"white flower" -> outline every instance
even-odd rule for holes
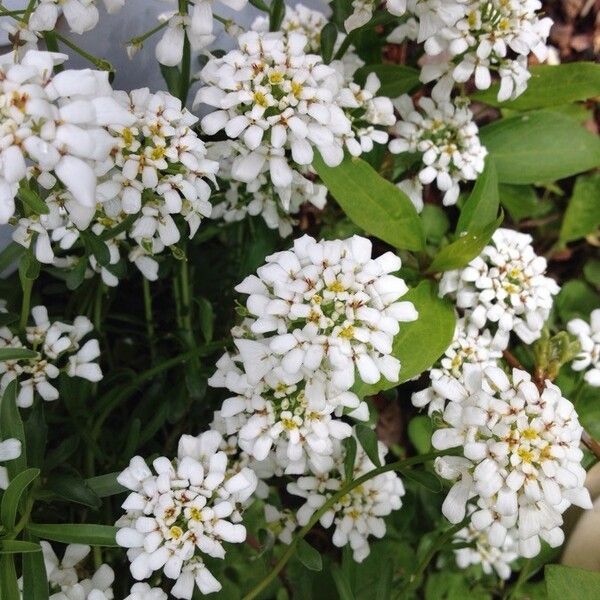
[[[581,319],[573,319],[567,324],[567,328],[570,333],[576,336],[579,341],[582,349],[570,366],[576,371],[585,371],[584,379],[590,385],[596,387],[600,387],[600,308],[591,312],[589,323]]]
[[[374,10],[379,4],[373,0],[352,0],[352,7],[353,11],[349,17],[344,21],[344,25],[347,32],[350,32],[361,27],[370,21]],[[401,16],[406,12],[407,4],[407,0],[387,0],[385,3],[386,8],[392,15]]]
[[[124,600],[169,600],[167,595],[161,588],[153,588],[148,584],[144,582],[138,582],[131,587],[130,594]]]
[[[480,328],[490,324],[498,324],[493,344],[500,349],[507,348],[510,332],[513,331],[528,345],[540,337],[543,326],[549,315],[553,302],[553,296],[558,293],[559,287],[554,280],[544,275],[547,265],[545,258],[536,255],[531,243],[531,236],[501,227],[494,233],[490,244],[484,248],[480,256],[471,261],[463,270],[444,273],[440,285],[441,294],[451,294],[456,300],[457,308],[470,310],[470,321]]]
[[[487,151],[480,143],[477,126],[474,121],[472,114],[464,100],[458,99],[436,103],[433,99],[425,97],[420,98],[417,111],[409,95],[404,95],[394,102],[402,117],[392,130],[393,138],[389,144],[389,148],[392,153],[422,153],[422,164],[418,177],[420,185],[434,183],[443,194],[443,205],[456,204],[460,190],[460,182],[475,180],[484,168],[484,161]],[[402,188],[409,196],[418,208],[422,205],[422,199],[417,196],[420,186],[405,182]]]
[[[165,457],[158,457],[153,462],[152,471],[138,455],[131,460],[130,465],[118,477],[119,482],[132,491],[122,505],[127,514],[118,521],[117,543],[129,549],[130,569],[134,579],[141,580],[148,578],[156,571],[162,571],[167,578],[176,580],[171,592],[174,597],[191,599],[196,584],[202,593],[217,591],[222,587],[203,564],[202,555],[223,559],[226,554],[222,542],[239,543],[245,541],[246,531],[243,525],[231,522],[237,503],[245,501],[256,489],[256,477],[250,469],[243,469],[233,476],[227,477],[227,455],[218,449],[223,439],[217,431],[209,431],[197,437],[184,436],[180,439],[177,458],[172,461]]]
[[[404,487],[399,477],[394,472],[387,472],[372,478],[349,492],[322,515],[319,521],[324,528],[334,527],[332,541],[338,548],[350,544],[355,562],[362,562],[368,555],[370,550],[368,539],[371,535],[381,539],[387,530],[383,518],[402,506],[401,498],[405,493]],[[319,472],[299,478],[294,482],[288,484],[287,489],[289,493],[305,498],[305,503],[297,511],[298,524],[302,526],[306,525],[314,513],[324,505],[330,497],[342,487],[344,480],[344,452],[340,444],[337,450],[335,467],[328,472]],[[356,478],[376,468],[359,444],[352,477]],[[382,463],[386,453],[385,445],[378,441],[379,456]]]
[[[561,529],[563,512],[572,504],[591,509],[591,500],[584,484],[586,473],[581,464],[583,453],[579,447],[582,430],[572,403],[562,396],[559,388],[547,381],[540,392],[526,372],[515,369],[509,378],[499,367],[488,367],[483,372],[478,369],[469,370],[462,388],[462,397],[456,397],[452,391],[443,415],[446,426],[435,431],[432,437],[432,447],[441,450],[462,445],[464,456],[436,458],[436,469],[441,476],[455,481],[442,506],[442,512],[453,524],[465,519],[468,501],[476,507],[469,520],[477,530],[485,530],[490,544],[502,549],[508,531],[512,531],[519,547],[519,555],[531,558],[540,551],[540,537],[554,547],[559,546],[565,538]]]
[[[0,462],[3,462],[13,460],[21,456],[22,449],[20,441],[14,438],[9,438],[0,442]],[[0,489],[5,490],[9,484],[8,472],[5,466],[0,466]]]
[[[293,535],[298,526],[296,517],[293,511],[286,509],[279,510],[274,506],[269,504],[265,504],[264,509],[265,520],[269,529],[279,541],[285,544],[290,544],[293,539]]]
[[[101,370],[95,361],[100,354],[97,340],[89,340],[80,347],[80,342],[93,328],[88,318],[79,315],[71,325],[58,321],[50,323],[46,307],[36,306],[31,309],[35,325],[26,327],[24,340],[12,333],[8,327],[0,328],[0,347],[29,348],[37,352],[35,358],[0,361],[0,390],[4,390],[10,382],[16,379],[19,383],[19,391],[17,397],[17,405],[24,408],[32,406],[35,391],[46,401],[56,400],[59,396],[58,390],[48,381],[56,378],[63,369],[69,377],[79,377],[96,382],[103,378]]]

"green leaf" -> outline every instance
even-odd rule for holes
[[[377,584],[375,600],[390,600],[392,591],[393,571],[393,566],[391,562],[382,562],[381,567],[380,576]]]
[[[69,290],[74,290],[78,288],[83,282],[85,278],[85,275],[88,264],[87,256],[82,256],[77,262],[73,268],[68,271],[66,277],[65,281],[66,285]]]
[[[120,472],[115,472],[87,479],[85,481],[88,487],[100,498],[113,496],[127,491],[127,488],[118,483],[117,478]]]
[[[436,493],[440,491],[442,487],[439,479],[433,472],[422,470],[407,470],[402,472],[402,476],[415,482],[429,490]]]
[[[101,501],[94,491],[89,487],[84,479],[77,472],[64,472],[60,473],[52,473],[45,484],[44,489],[49,491],[59,498],[71,502],[97,509],[101,506]]]
[[[3,600],[21,600],[21,595],[18,588],[17,577],[13,554],[4,554],[0,556],[0,597]]]
[[[269,11],[269,29],[271,32],[278,31],[285,15],[285,5],[283,0],[272,0]]]
[[[495,84],[487,90],[473,94],[473,98],[493,106],[499,106],[521,111],[557,106],[600,96],[600,65],[589,62],[575,62],[558,65],[536,65],[529,68],[531,75],[527,85],[527,90],[515,100],[501,103],[497,100],[499,84]]]
[[[371,385],[357,383],[352,389],[360,398],[365,397],[396,386],[418,375],[432,366],[435,362],[446,350],[452,341],[454,333],[456,321],[453,305],[448,299],[439,298],[436,285],[433,281],[425,280],[402,297],[402,301],[412,301],[419,314],[418,319],[413,322],[401,324],[399,333],[394,338],[392,354],[401,361],[401,366],[399,382],[391,382],[383,378],[378,383]]]
[[[38,352],[25,348],[16,348],[7,347],[3,348],[0,348],[0,361],[5,361],[27,359],[32,359],[38,357]]]
[[[420,454],[428,453],[431,449],[432,423],[430,418],[425,415],[417,415],[411,419],[408,425],[408,436],[410,441]]]
[[[37,193],[24,185],[20,185],[18,192],[19,197],[36,215],[49,214],[49,209],[47,205]]]
[[[199,309],[199,322],[202,333],[206,342],[209,343],[212,341],[213,337],[214,313],[212,305],[205,297],[198,297],[197,302]]]
[[[0,540],[0,554],[21,554],[39,552],[42,550],[41,546],[37,543],[19,540]]]
[[[27,250],[22,246],[13,241],[8,244],[0,253],[0,274],[4,272],[8,268],[13,265],[17,263],[22,254]]]
[[[25,437],[27,442],[27,452],[28,462],[30,466],[42,469],[44,462],[48,428],[45,421],[44,412],[44,401],[40,398],[34,399],[34,404],[29,417],[24,424]]]
[[[22,285],[26,285],[29,282],[33,281],[38,278],[40,272],[41,266],[39,262],[33,254],[31,248],[27,252],[22,255],[19,265],[19,274]]]
[[[600,166],[600,138],[584,129],[576,120],[560,114],[546,111],[537,111],[493,122],[480,130],[481,141],[494,159],[499,183],[527,184],[539,182],[554,181]]]
[[[333,577],[339,596],[339,600],[354,600],[355,598],[351,587],[347,577],[337,564],[333,564],[331,569],[331,573]]]
[[[179,91],[180,77],[180,72],[178,68],[174,66],[166,66],[161,64],[159,65],[161,74],[167,86],[168,91],[174,96],[178,96]]]
[[[407,196],[392,183],[381,177],[374,169],[361,159],[346,156],[341,164],[334,168],[326,166],[321,157],[316,153],[313,166],[331,193],[351,220],[368,233],[377,237],[397,248],[418,251],[424,249],[424,234],[421,222],[414,206]]]
[[[322,558],[319,552],[303,539],[298,542],[296,550],[297,556],[301,563],[308,569],[314,571],[322,571]]]
[[[357,450],[357,444],[356,440],[353,435],[343,440],[343,445],[345,453],[344,456],[344,470],[345,480],[348,482],[353,479],[355,462]]]
[[[600,260],[596,259],[590,259],[584,266],[583,270],[586,280],[597,288],[600,288]]]
[[[578,317],[588,321],[591,312],[595,309],[600,307],[600,296],[587,284],[583,281],[579,280],[571,280],[563,285],[555,301],[555,306],[562,322],[566,324],[570,320]]]
[[[26,530],[31,534],[41,539],[59,542],[68,544],[73,543],[87,544],[93,546],[102,546],[117,547],[116,538],[117,527],[93,524],[45,524],[29,523]]]
[[[418,70],[408,66],[391,64],[373,64],[360,67],[355,73],[354,78],[359,84],[363,85],[370,73],[375,73],[381,84],[377,94],[381,96],[386,96],[390,98],[395,98],[409,92],[420,85],[419,74]]]
[[[358,441],[372,463],[377,467],[381,466],[381,461],[379,455],[378,441],[377,436],[374,430],[365,424],[359,423],[355,425],[355,431]]]
[[[331,61],[333,56],[334,48],[338,35],[338,30],[336,25],[332,22],[328,22],[321,31],[320,36],[321,55],[324,63],[329,64]]]
[[[544,572],[548,596],[548,600],[591,600],[600,596],[600,573],[559,565],[547,565]]]
[[[520,185],[502,184],[499,186],[500,194],[500,201],[503,207],[509,214],[512,219],[517,222],[527,218],[533,218],[542,216],[551,211],[553,207],[553,203],[549,201],[540,201],[533,187],[529,185]]]
[[[9,479],[26,469],[27,462],[26,455],[26,447],[23,423],[22,424],[21,416],[16,404],[16,399],[17,381],[11,381],[4,392],[0,406],[0,431],[1,439],[15,438],[20,441],[22,446],[21,455],[15,459],[5,462],[4,465],[8,469]]]
[[[487,156],[484,171],[478,178],[470,195],[462,207],[456,230],[457,233],[474,231],[483,228],[497,219],[499,203],[499,193],[497,177],[495,166],[491,158]]]
[[[249,0],[249,3],[260,10],[265,12],[269,12],[269,8],[266,3],[262,0]]]
[[[19,503],[23,494],[28,486],[39,476],[40,470],[36,468],[30,468],[18,474],[12,478],[8,487],[4,493],[0,506],[0,519],[3,525],[7,530],[12,531],[15,526]]]
[[[450,222],[446,211],[440,207],[432,204],[427,203],[424,206],[420,216],[423,225],[425,236],[427,241],[432,243],[438,245],[450,228]]]
[[[441,272],[460,268],[468,264],[471,260],[479,255],[503,220],[504,217],[502,213],[497,219],[482,228],[469,231],[450,244],[441,248],[429,267],[427,272]]]
[[[27,553],[22,557],[23,579],[23,598],[30,600],[48,600],[49,596],[49,586],[47,578],[46,570],[42,553]]]
[[[100,237],[96,235],[89,230],[80,232],[89,255],[93,255],[100,266],[107,266],[110,262],[110,252],[108,247],[104,241],[100,239]]]
[[[576,182],[564,216],[560,232],[560,241],[564,243],[582,238],[596,230],[600,224],[600,172],[590,175],[577,177]]]

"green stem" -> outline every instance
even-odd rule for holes
[[[29,19],[33,11],[34,7],[36,3],[36,0],[29,0],[29,1],[22,18],[22,22],[27,25],[29,21]]]
[[[146,327],[147,334],[152,363],[154,363],[156,356],[154,340],[155,332],[153,320],[152,300],[149,280],[143,277],[143,291]]]
[[[192,327],[191,304],[191,297],[192,293],[190,288],[189,267],[187,258],[184,258],[180,264],[181,297],[182,311],[182,324],[187,343],[191,349],[194,345],[194,340]]]
[[[185,107],[190,86],[191,64],[191,48],[189,40],[186,33],[184,37],[184,42],[181,69],[179,91],[179,98],[181,101],[183,106]],[[187,0],[178,0],[179,13],[183,16],[187,15]]]
[[[29,317],[32,291],[33,285],[33,280],[25,278],[23,278],[22,283],[23,297],[22,302],[20,324],[20,330],[24,331],[27,325]]]
[[[242,599],[245,600],[252,600],[256,597],[271,584],[294,554],[298,544],[318,522],[323,515],[348,493],[372,478],[390,471],[402,471],[414,465],[423,463],[441,456],[456,455],[463,451],[461,447],[442,451],[432,452],[387,464],[377,468],[346,484],[326,501],[320,509],[315,512],[309,521],[299,532],[295,537],[271,572]]]
[[[48,51],[55,52],[59,52],[59,48],[57,39],[55,31],[43,31],[43,37]],[[56,73],[60,72],[64,70],[64,66],[61,64],[57,64],[59,65],[55,65],[54,70]]]
[[[91,54],[78,46],[54,30],[54,34],[58,40],[97,67],[98,69],[106,71],[113,71],[114,69],[111,63],[105,60],[99,58]]]
[[[160,31],[168,25],[168,20],[166,20],[153,28],[147,31],[143,34],[139,36],[130,39],[128,43],[130,45],[141,45],[147,39],[156,33]]]
[[[512,588],[504,597],[511,599],[516,598],[516,595],[523,584],[528,580],[530,573],[532,563],[532,559],[528,559],[523,566],[520,572],[517,580]]]

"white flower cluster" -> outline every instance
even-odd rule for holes
[[[443,205],[456,205],[460,190],[460,182],[473,181],[484,171],[484,163],[487,152],[480,142],[478,134],[478,128],[468,107],[468,101],[460,99],[449,99],[437,102],[427,97],[420,98],[417,109],[409,95],[403,95],[394,102],[402,118],[392,130],[392,139],[389,144],[390,151],[395,154],[407,152],[422,154],[423,165],[414,183],[404,182],[399,185],[409,196],[419,211],[423,208],[422,185],[435,182],[438,189],[444,193]]]
[[[584,486],[586,472],[581,464],[583,453],[579,446],[582,432],[574,406],[562,396],[559,388],[547,381],[540,392],[528,373],[515,369],[509,377],[499,367],[488,367],[483,372],[479,369],[465,369],[465,382],[461,390],[448,388],[446,396],[449,402],[442,415],[446,426],[436,430],[432,437],[432,446],[439,450],[462,446],[463,456],[446,456],[436,459],[436,470],[443,478],[455,481],[443,504],[442,513],[453,523],[458,523],[466,517],[468,503],[476,508],[470,516],[471,525],[478,531],[485,531],[489,544],[502,549],[508,535],[518,542],[518,555],[530,558],[540,553],[540,538],[555,548],[564,541],[562,513],[572,504],[586,508],[592,507],[589,493]]]
[[[585,371],[584,379],[590,385],[596,387],[600,387],[600,308],[591,312],[589,323],[581,319],[573,319],[566,325],[569,332],[577,337],[581,346],[581,351],[574,360],[571,365],[575,371]]]
[[[26,188],[19,194],[26,203],[28,194],[36,193],[29,186],[37,186],[46,190],[52,189],[58,181],[68,190],[75,204],[83,210],[92,209],[96,203],[96,170],[107,160],[113,143],[110,134],[105,130],[106,125],[128,124],[131,116],[113,99],[113,92],[108,82],[108,73],[90,70],[67,70],[53,74],[54,66],[63,62],[67,57],[62,54],[30,50],[18,63],[12,53],[0,57],[0,137],[2,141],[0,152],[0,223],[7,223],[15,211],[15,200],[20,188]]]
[[[444,273],[440,283],[440,293],[455,298],[457,307],[466,311],[470,322],[482,329],[487,325],[497,327],[494,337],[494,346],[503,350],[508,346],[510,332],[514,331],[523,342],[530,344],[540,337],[545,322],[548,318],[553,302],[553,297],[560,289],[554,280],[544,275],[547,263],[544,257],[536,255],[531,243],[532,236],[501,227],[494,233],[490,244],[484,248],[480,256],[471,261],[464,269]]]
[[[432,95],[438,100],[448,99],[456,82],[462,84],[472,79],[477,89],[488,89],[492,81],[491,71],[500,77],[499,101],[514,99],[525,91],[530,74],[527,67],[527,56],[533,52],[540,62],[544,60],[548,51],[546,44],[552,22],[551,18],[538,16],[543,4],[538,0],[408,0],[408,21],[400,25],[388,38],[390,42],[398,43],[408,38],[424,44],[425,51],[430,58],[421,71],[421,80],[425,83],[436,81]]]
[[[239,447],[257,460],[265,460],[275,445],[275,459],[287,473],[303,473],[309,464],[315,470],[326,471],[331,468],[335,441],[350,435],[351,427],[339,419],[347,408],[355,418],[367,418],[368,410],[350,390],[357,378],[366,383],[376,383],[382,376],[391,381],[398,381],[400,362],[391,354],[393,338],[399,332],[399,323],[417,319],[413,303],[397,301],[407,290],[403,280],[391,274],[400,268],[400,258],[389,252],[376,259],[371,258],[371,241],[357,236],[344,241],[316,241],[307,235],[295,240],[292,250],[280,252],[267,257],[267,263],[236,287],[237,291],[248,295],[246,306],[249,317],[243,324],[232,331],[237,353],[224,355],[217,364],[218,370],[209,382],[212,386],[225,388],[235,394],[224,402],[220,412],[225,422],[228,435],[239,434]]]
[[[380,538],[385,537],[386,527],[383,518],[402,506],[402,497],[406,493],[401,480],[394,472],[386,472],[373,477],[350,491],[321,516],[319,522],[325,529],[334,526],[332,540],[335,546],[340,547],[350,544],[355,562],[361,562],[369,555],[370,549],[368,541],[369,536]],[[308,476],[299,477],[296,481],[288,484],[287,489],[289,493],[304,498],[305,502],[298,510],[296,516],[299,525],[303,526],[307,524],[315,512],[323,506],[344,484],[344,451],[340,444],[337,444],[334,468],[327,472],[316,472]],[[375,467],[358,442],[353,472],[353,479],[373,470]],[[383,464],[387,450],[382,443],[378,442],[379,461]]]
[[[307,37],[293,30],[289,35],[280,32],[268,33],[250,31],[238,37],[239,48],[219,58],[212,58],[199,74],[205,85],[199,90],[195,101],[218,109],[202,118],[202,129],[211,136],[223,129],[228,137],[244,143],[231,147],[235,155],[231,171],[232,178],[247,183],[253,182],[262,172],[268,172],[270,180],[283,198],[293,181],[293,171],[312,163],[315,147],[329,166],[336,166],[342,161],[345,147],[354,155],[370,150],[374,143],[387,143],[388,135],[378,126],[390,126],[396,121],[390,99],[373,96],[380,84],[374,75],[365,88],[345,87],[344,78],[333,65],[325,65],[318,54],[305,54]]]
[[[511,563],[518,558],[518,545],[508,532],[502,545],[498,547],[490,544],[486,530],[477,530],[472,523],[454,535],[454,542],[471,544],[467,546],[454,550],[455,559],[458,566],[464,569],[472,565],[480,565],[484,573],[489,575],[495,571],[501,579],[509,579],[512,571]]]
[[[208,199],[212,191],[206,180],[214,181],[219,163],[207,159],[205,146],[191,128],[198,119],[183,107],[178,99],[165,92],[151,93],[146,87],[129,93],[114,92],[110,102],[122,121],[105,119],[103,146],[108,152],[102,164],[97,165],[96,171],[101,177],[90,205],[81,205],[70,191],[53,191],[44,199],[49,213],[22,217],[13,235],[14,240],[27,247],[34,245],[36,258],[41,262],[69,269],[78,263],[77,255],[55,257],[55,252],[69,252],[79,241],[79,246],[85,246],[86,239],[81,239],[81,231],[90,230],[94,236],[106,236],[97,242],[106,245],[110,258],[109,264],[99,266],[96,256],[90,256],[91,269],[100,272],[105,285],[118,285],[116,266],[120,259],[120,246],[126,247],[128,259],[138,267],[147,279],[157,279],[158,264],[154,257],[179,242],[181,235],[174,217],[180,216],[189,229],[189,238],[195,235],[202,218],[210,215],[212,208]],[[110,230],[117,228],[118,233],[113,235]]]
[[[161,588],[153,588],[148,584],[144,582],[138,582],[131,587],[130,594],[124,600],[169,600],[167,595]]]
[[[496,366],[497,362],[502,356],[502,351],[493,345],[491,333],[486,329],[482,331],[465,317],[458,319],[452,343],[447,349],[437,365],[429,371],[431,386],[413,394],[412,399],[413,405],[420,408],[427,406],[430,416],[433,412],[445,410],[445,395],[448,389],[453,389],[463,384],[465,375],[464,370],[466,365],[484,369],[489,366]]]
[[[18,439],[12,438],[8,438],[0,442],[0,462],[3,462],[13,460],[21,456],[22,448],[21,443]],[[8,472],[6,467],[0,465],[0,489],[4,490],[8,488],[9,482]]]
[[[44,563],[51,594],[49,600],[112,600],[114,596],[111,587],[115,577],[112,569],[107,563],[100,566],[91,578],[81,579],[78,573],[79,563],[85,559],[90,552],[90,546],[79,544],[71,544],[66,547],[63,558],[59,560],[51,545],[45,541],[41,541]]]
[[[370,21],[374,11],[379,4],[376,0],[352,0],[352,14],[348,16],[344,22],[344,25],[347,32],[350,32],[361,27]],[[386,0],[385,5],[387,9],[392,15],[401,16],[406,12],[407,6],[407,0]]]
[[[19,384],[19,391],[17,395],[17,405],[23,408],[30,407],[33,403],[35,391],[46,401],[58,400],[59,392],[49,381],[56,378],[62,370],[68,377],[79,377],[96,383],[102,379],[102,372],[96,361],[100,355],[99,345],[97,339],[90,339],[81,345],[81,341],[92,331],[93,326],[86,316],[77,316],[72,325],[57,321],[50,323],[47,310],[44,306],[36,306],[31,310],[35,325],[25,328],[25,339],[22,339],[7,327],[0,328],[0,348],[23,348],[32,350],[38,354],[32,359],[17,359],[0,361],[0,390],[4,391],[11,381],[17,380]]]
[[[126,513],[118,522],[117,543],[128,549],[131,573],[136,580],[148,579],[154,571],[163,571],[167,578],[176,580],[170,594],[176,598],[191,599],[196,585],[202,594],[219,591],[221,586],[205,565],[203,555],[222,559],[226,555],[222,542],[242,543],[247,535],[238,509],[254,492],[258,480],[252,470],[246,468],[231,477],[227,473],[228,461],[226,453],[219,450],[223,438],[217,431],[208,431],[196,437],[185,435],[179,440],[178,455],[174,461],[160,456],[152,462],[153,472],[140,456],[131,459],[130,464],[118,477],[119,483],[132,491],[122,505]]]

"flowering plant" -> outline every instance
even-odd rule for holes
[[[557,3],[527,0],[342,0],[311,7],[274,0],[173,0],[150,29],[125,42],[126,66],[119,70],[87,49],[100,24],[135,10],[135,0],[31,0],[19,9],[0,7],[8,47],[0,56],[0,232],[11,238],[0,250],[0,598],[10,600],[146,600],[228,598],[486,599],[557,598],[599,596],[600,575],[576,568],[590,563],[571,558],[577,513],[599,506],[590,480],[600,458],[600,174],[600,145],[594,99],[600,97],[600,65],[581,60],[552,29]],[[128,86],[134,68],[155,58],[165,84],[158,89]]]

